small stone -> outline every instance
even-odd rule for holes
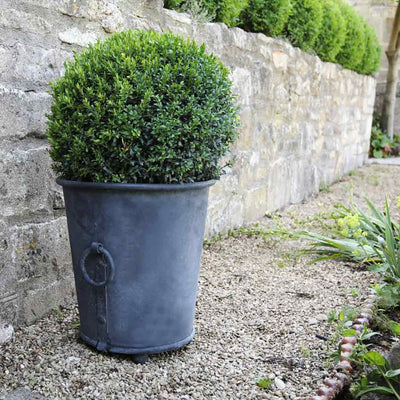
[[[315,318],[311,318],[308,320],[308,324],[311,325],[316,325],[318,324],[318,320]]]
[[[319,321],[326,321],[327,319],[327,315],[325,314],[317,314],[315,318]]]
[[[68,358],[67,361],[68,364],[75,364],[80,362],[81,360],[81,358],[72,356]]]
[[[0,345],[3,345],[9,342],[13,339],[14,335],[14,330],[12,326],[12,325],[2,322],[0,322]]]
[[[277,378],[275,378],[274,383],[277,388],[277,389],[281,390],[285,389],[286,385],[281,379]]]

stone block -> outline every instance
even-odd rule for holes
[[[51,22],[45,19],[40,16],[33,13],[29,13],[24,11],[6,7],[0,11],[0,26],[7,29],[20,30],[27,32],[32,32],[42,34],[48,34],[52,31],[52,26]]]
[[[51,96],[45,92],[27,92],[16,89],[10,89],[0,85],[0,102],[2,106],[0,109],[0,137],[15,137],[20,139],[27,136],[32,137],[41,138],[45,137],[47,127],[45,114],[50,111],[51,101]]]
[[[48,49],[35,45],[29,45],[17,43],[13,51],[13,62],[3,75],[3,81],[14,82],[16,87],[22,89],[30,91],[35,91],[39,87],[48,88],[48,83],[60,77],[64,71],[63,63],[72,57],[72,52],[67,52],[63,50],[52,48]]]
[[[69,273],[64,278],[50,285],[45,286],[35,290],[28,290],[24,292],[23,306],[22,307],[20,318],[28,324],[32,324],[41,316],[49,312],[55,305],[66,304],[70,304],[76,301],[75,287],[72,275]]]
[[[54,201],[60,191],[55,182],[55,177],[51,167],[51,162],[48,153],[48,146],[46,142],[41,140],[27,140],[20,142],[14,142],[8,143],[0,148],[0,175],[2,179],[0,183],[0,216],[5,217],[38,214],[52,214]]]
[[[249,222],[255,221],[265,215],[266,210],[267,191],[267,187],[258,188],[248,191],[244,196],[244,221]]]
[[[94,32],[81,32],[77,27],[73,27],[65,31],[58,33],[58,37],[61,42],[69,44],[74,44],[79,46],[86,47],[90,44],[96,42],[98,35]]]
[[[192,22],[193,22],[189,15],[185,13],[179,13],[175,11],[166,9],[164,11],[164,25],[168,26],[168,30],[175,34],[188,38],[192,37],[193,33],[193,29]]]
[[[206,44],[206,51],[211,52],[215,54],[220,57],[223,53],[224,44],[223,40],[224,34],[224,24],[204,23],[193,24],[193,38],[199,45]]]
[[[15,290],[17,294],[19,307],[18,323],[25,321],[29,324],[56,305],[70,301],[73,297],[73,284],[70,251],[65,217],[42,223],[17,226],[10,229],[9,236],[11,245],[9,249],[12,260],[12,266],[16,274],[16,285]]]

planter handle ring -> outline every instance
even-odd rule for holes
[[[112,257],[109,251],[100,243],[96,242],[92,242],[91,246],[85,249],[82,255],[80,262],[80,268],[84,278],[90,285],[98,287],[103,287],[113,280],[114,275],[115,271],[115,265]],[[91,278],[88,274],[86,269],[85,264],[86,259],[91,252],[96,252],[100,254],[104,255],[107,261],[109,269],[110,270],[106,277],[103,281],[96,281]]]

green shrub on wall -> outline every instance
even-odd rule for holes
[[[288,38],[293,45],[317,54],[323,61],[338,62],[344,67],[363,74],[372,74],[380,69],[381,48],[374,29],[348,4],[343,0],[249,0],[246,7],[246,0],[200,0],[195,3],[200,4],[216,22],[225,22],[229,27],[238,24],[238,11],[243,9],[240,18],[239,26],[250,32],[260,32],[272,37],[284,36]],[[165,0],[165,4],[170,8],[181,9],[192,0]]]
[[[292,7],[291,14],[288,21],[286,29],[287,35],[292,44],[306,50],[311,50],[319,34],[323,16],[323,9],[320,0],[292,0]]]
[[[241,25],[245,30],[253,32],[260,32],[265,34],[268,36],[276,37],[282,33],[283,29],[286,24],[289,17],[290,7],[290,0],[249,0],[248,6],[244,10],[241,16],[242,21]]]
[[[230,26],[235,26],[239,24],[239,17],[244,8],[247,6],[248,0],[231,0],[227,1],[219,0],[219,6],[216,12],[216,20],[219,22],[223,22]]]
[[[380,69],[382,47],[381,47],[375,31],[366,21],[365,24],[365,35],[366,41],[365,52],[361,63],[357,71],[364,74],[371,74],[376,72]]]
[[[316,40],[314,49],[318,56],[324,61],[336,62],[336,56],[342,48],[344,44],[346,36],[346,24],[344,16],[342,15],[340,5],[334,0],[323,0],[321,1],[323,8],[323,17],[319,35]]]
[[[185,0],[164,0],[164,7],[170,9],[175,9],[179,7],[183,2]]]
[[[244,8],[246,7],[248,0],[164,0],[164,7],[171,9],[175,9],[179,11],[190,11],[195,8],[208,16],[212,20],[216,22],[222,22],[231,27],[236,26],[239,22],[239,17]]]
[[[64,179],[95,182],[160,183],[184,183],[218,178],[221,173],[220,159],[227,151],[237,134],[238,117],[227,69],[212,55],[206,54],[204,46],[199,47],[195,43],[173,35],[140,30],[135,32],[127,31],[113,35],[103,42],[98,42],[74,56],[74,61],[66,63],[65,75],[51,85],[53,98],[51,112],[48,116],[48,135],[51,146],[50,154],[54,162],[54,170]]]
[[[337,61],[346,68],[358,71],[364,56],[366,44],[364,22],[361,16],[357,13],[353,7],[352,7],[343,1],[340,4],[341,10],[346,22],[346,36],[344,45],[338,54],[336,58]]]

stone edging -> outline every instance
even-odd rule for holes
[[[333,400],[344,388],[350,384],[352,376],[353,368],[349,360],[348,359],[351,355],[360,335],[363,331],[365,327],[370,327],[375,306],[374,305],[376,298],[375,294],[371,294],[364,305],[363,310],[354,321],[354,322],[351,328],[357,331],[357,335],[350,337],[342,337],[341,342],[341,355],[340,360],[335,367],[336,371],[332,377],[325,379],[324,384],[317,391],[317,395],[306,398],[310,400]]]

